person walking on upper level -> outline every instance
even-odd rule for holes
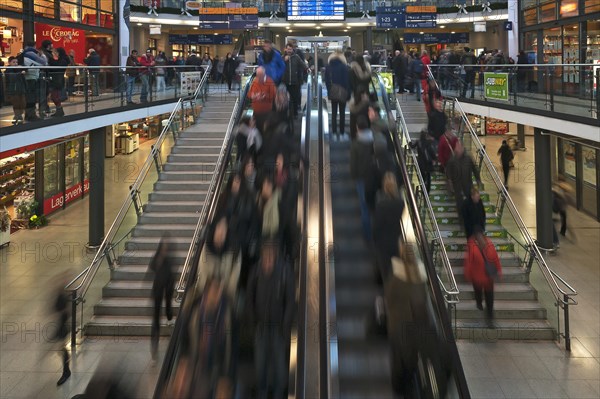
[[[142,67],[140,71],[140,77],[142,84],[140,99],[140,103],[148,103],[148,93],[150,93],[150,98],[152,98],[151,93],[151,80],[152,71],[151,67],[155,65],[155,61],[151,49],[147,49],[145,54],[140,57],[139,61]]]
[[[65,80],[64,78],[67,67],[70,62],[70,60],[64,48],[60,47],[60,48],[55,49],[56,54],[56,58],[52,57],[49,61],[49,65],[56,67],[50,70],[48,74],[48,87],[50,91],[51,100],[52,100],[56,108],[55,112],[50,116],[55,117],[60,117],[64,116],[61,98],[65,89]]]
[[[231,92],[232,87],[232,83],[236,73],[237,63],[230,52],[228,52],[223,63],[223,76],[227,84],[228,92]]]
[[[502,144],[497,153],[500,157],[501,162],[504,176],[504,184],[507,190],[508,188],[508,179],[511,166],[511,162],[514,158],[514,154],[508,145],[506,140],[502,140]]]
[[[264,67],[267,76],[277,85],[279,84],[281,80],[285,70],[285,64],[283,59],[281,55],[277,50],[273,48],[271,40],[265,40],[263,46],[263,51],[258,57],[258,65]]]
[[[166,80],[165,82],[166,74],[166,70],[167,60],[164,52],[160,51],[155,59],[155,65],[156,87],[156,92],[166,92]]]
[[[17,57],[11,56],[8,60],[9,66],[14,68],[6,69],[5,76],[6,74],[6,96],[8,101],[12,104],[14,113],[12,124],[14,125],[23,123],[23,116],[26,105],[25,93],[26,93],[25,69],[15,67],[18,67],[18,61]]]
[[[465,53],[461,59],[461,64],[465,71],[465,80],[462,86],[462,97],[466,97],[467,90],[470,86],[470,98],[474,98],[475,80],[475,72],[476,74],[475,66],[477,62],[475,57],[472,51],[469,47],[465,47]]]
[[[139,74],[141,64],[139,63],[137,50],[133,49],[131,53],[126,62],[127,87],[126,92],[126,100],[128,105],[135,104],[132,99],[133,91],[135,86],[135,82]]]
[[[26,67],[25,82],[26,80],[26,100],[25,121],[36,121],[40,119],[44,111],[40,109],[40,118],[36,114],[36,104],[39,103],[39,87],[40,69],[35,67],[42,66],[47,66],[47,61],[35,48],[35,43],[31,42],[28,42],[22,54],[18,57],[23,59],[19,63]]]
[[[331,133],[336,135],[341,139],[345,137],[345,116],[346,104],[350,97],[351,91],[348,66],[346,62],[346,59],[341,51],[338,50],[329,56],[328,63],[325,73],[325,82],[328,93],[328,97],[331,102],[332,112],[332,128]],[[339,112],[339,131],[338,128],[338,110]]]
[[[92,96],[99,96],[100,92],[99,80],[100,70],[98,67],[101,65],[101,61],[100,56],[93,48],[89,48],[88,55],[84,60],[84,64],[89,67],[93,67],[89,70],[89,74]]]

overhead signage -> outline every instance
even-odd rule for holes
[[[149,34],[152,35],[160,35],[161,33],[161,25],[151,25],[153,24],[149,25]]]
[[[511,21],[505,21],[504,24],[504,30],[507,31],[512,31],[513,29],[513,22]]]
[[[224,8],[200,9],[199,24],[199,29],[220,30],[230,30],[237,29],[241,30],[258,29],[258,16],[256,8],[228,7]],[[211,10],[211,12],[202,13],[203,10]],[[221,12],[213,12],[213,10],[220,10]],[[250,12],[254,9],[254,13]],[[234,11],[241,11],[239,12],[232,12]]]
[[[345,0],[323,0],[319,1],[313,0],[287,0],[287,14],[286,19],[289,21],[341,21],[345,20]]]
[[[406,13],[425,13],[436,14],[437,12],[437,7],[435,6],[416,6],[404,5],[403,7]]]
[[[434,28],[437,26],[435,10],[432,12],[420,12],[414,11],[422,8],[426,10],[429,8],[425,7],[417,7],[411,12],[406,11],[408,6],[404,6],[400,7],[376,7],[376,26],[379,28]]]
[[[505,101],[509,101],[508,80],[508,73],[498,73],[484,72],[484,91],[486,99],[492,99]]]
[[[83,60],[87,52],[85,31],[80,29],[48,25],[40,23],[35,23],[35,31],[36,47],[41,47],[41,43],[45,40],[51,40],[54,48],[63,47],[67,53],[71,50],[74,50],[75,54],[75,61],[78,63],[83,63]]]
[[[194,44],[233,44],[233,36],[229,34],[206,35],[202,34],[169,34],[169,44],[183,44],[187,45]]]
[[[215,7],[211,8],[199,8],[199,15],[208,15],[213,14],[220,15],[235,14],[240,15],[244,14],[251,15],[258,15],[258,8],[254,7]]]
[[[427,33],[423,34],[409,33],[405,33],[403,36],[405,44],[452,44],[469,43],[469,33],[464,32],[462,33]]]

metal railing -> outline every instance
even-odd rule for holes
[[[464,145],[465,150],[471,153],[472,157],[478,160],[478,166],[483,180],[493,182],[492,191],[486,190],[489,195],[491,201],[496,203],[495,211],[500,223],[507,231],[509,240],[516,245],[515,252],[521,264],[530,275],[530,282],[538,292],[538,300],[548,311],[548,321],[556,330],[559,338],[564,336],[566,349],[570,351],[569,310],[569,306],[578,304],[573,297],[577,295],[577,291],[548,266],[536,242],[523,220],[492,162],[457,98],[446,103],[454,105],[450,111],[460,118],[460,125],[458,129],[458,134]],[[563,310],[563,326],[561,330],[560,309]],[[538,267],[533,267],[535,263]]]
[[[436,64],[429,65],[429,75],[435,77],[439,89],[444,96],[463,99],[471,99],[504,107],[508,106],[526,110],[558,113],[567,118],[590,118],[592,124],[597,124],[600,118],[600,96],[594,82],[600,81],[600,69],[597,65],[584,63],[578,64],[493,64],[489,63],[472,65]],[[484,73],[494,73],[491,78],[507,79],[502,84],[485,85]]]
[[[206,71],[191,97],[180,98],[163,127],[160,135],[152,148],[135,181],[130,187],[129,193],[97,251],[90,265],[75,277],[65,288],[71,294],[72,306],[71,345],[76,346],[76,334],[83,329],[83,305],[87,293],[103,261],[106,260],[111,271],[115,268],[118,262],[120,245],[131,233],[137,222],[144,212],[144,205],[141,195],[143,189],[149,184],[149,192],[153,191],[151,182],[146,181],[153,165],[156,165],[156,179],[163,168],[162,157],[164,151],[162,147],[170,131],[173,136],[173,144],[179,130],[184,128],[184,122],[190,118],[195,121],[197,117],[195,113],[195,104],[206,84],[209,74],[209,70]],[[80,327],[77,329],[77,307],[81,303]],[[176,118],[180,116],[183,123],[178,128],[174,126]],[[135,213],[129,216],[129,211],[133,208]],[[186,113],[186,102],[188,106],[187,110],[192,112]]]

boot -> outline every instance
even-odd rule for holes
[[[71,370],[70,372],[69,366],[66,366],[63,371],[63,373],[59,380],[57,382],[57,386],[59,386],[63,384],[68,380],[71,375]]]
[[[63,117],[65,115],[62,107],[57,107],[55,112],[50,116],[54,117]]]
[[[28,121],[36,121],[40,119],[40,118],[37,117],[35,110],[35,108],[27,108],[25,112],[25,120]]]

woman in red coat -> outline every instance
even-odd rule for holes
[[[486,237],[480,229],[476,229],[476,232],[468,239],[464,267],[465,280],[472,282],[475,294],[475,298],[478,309],[483,310],[482,301],[482,296],[485,296],[486,308],[487,311],[486,318],[491,329],[492,328],[494,291],[494,279],[502,277],[502,269],[498,255],[494,246],[490,239]],[[486,269],[485,260],[490,265],[495,272],[490,274]]]

